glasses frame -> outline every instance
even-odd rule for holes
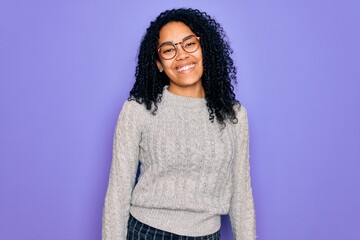
[[[178,50],[177,45],[180,45],[184,51],[188,53],[192,53],[196,52],[199,48],[200,44],[200,38],[199,36],[191,35],[186,37],[182,40],[183,41],[177,43],[167,42],[162,43],[159,47],[157,51],[158,51],[158,55],[163,59],[166,60],[170,60],[174,58],[177,54]],[[175,49],[175,53],[173,57],[169,58],[165,58],[160,54],[160,50],[163,45],[173,45]],[[193,51],[188,51],[184,48],[183,43],[185,41],[192,38],[195,37],[199,43],[198,47]]]

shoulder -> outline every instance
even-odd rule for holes
[[[237,135],[239,136],[243,136],[247,137],[248,135],[249,128],[248,121],[248,116],[247,109],[241,104],[237,104],[233,106],[236,114],[237,122],[235,125],[235,130]]]
[[[239,123],[246,121],[247,123],[248,114],[246,109],[243,105],[238,103],[234,105],[234,108],[236,115],[237,118]]]
[[[118,116],[117,123],[117,128],[116,126],[117,131],[122,131],[119,129],[126,129],[126,131],[136,131],[140,130],[140,131],[146,126],[148,119],[147,115],[149,114],[144,105],[132,100],[126,100],[123,104],[122,108]]]
[[[130,121],[132,121],[143,122],[145,117],[149,114],[149,111],[145,108],[144,104],[139,103],[134,100],[126,100],[123,104],[122,108],[119,115],[119,120]]]
[[[144,105],[145,104],[138,103],[137,101],[133,100],[126,100],[123,104],[121,112],[128,113],[136,113],[145,112],[147,111]]]

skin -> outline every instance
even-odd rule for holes
[[[198,50],[193,53],[188,53],[183,50],[181,46],[177,45],[177,54],[173,59],[169,60],[162,59],[155,61],[160,72],[163,70],[170,80],[168,90],[177,95],[189,97],[200,98],[205,97],[205,92],[201,80],[203,74],[202,53],[201,45]],[[187,25],[181,22],[170,22],[162,27],[159,34],[158,46],[165,42],[170,42],[177,43],[182,41],[186,37],[190,35],[196,35]],[[185,66],[191,66],[188,70],[182,71],[180,69]]]

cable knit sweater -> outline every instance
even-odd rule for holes
[[[126,101],[119,116],[114,136],[113,149],[113,156],[108,187],[103,212],[102,240],[126,240],[129,212],[138,220],[153,227],[180,235],[197,236],[212,234],[220,229],[220,216],[229,213],[235,240],[250,240],[255,239],[255,217],[250,176],[249,153],[249,143],[247,113],[244,107],[236,108],[238,123],[234,124],[227,121],[224,130],[218,123],[210,121],[205,99],[185,97],[176,95],[164,88],[162,99],[155,117],[143,105],[133,101]],[[140,175],[137,183],[134,187],[137,170],[140,161]]]

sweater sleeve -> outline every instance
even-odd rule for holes
[[[120,113],[116,126],[114,134],[113,143],[112,160],[108,185],[103,211],[102,224],[102,240],[125,240],[127,233],[127,226],[130,206],[131,196],[134,185],[138,165],[139,145],[141,138],[141,121],[142,117],[139,113],[141,105],[134,101],[126,101]]]
[[[236,109],[238,122],[235,126],[236,132],[236,148],[233,172],[233,187],[234,185],[229,214],[234,237],[235,240],[251,240],[256,239],[256,228],[254,204],[253,200],[250,174],[249,151],[249,137],[247,111],[242,105],[240,109]]]

